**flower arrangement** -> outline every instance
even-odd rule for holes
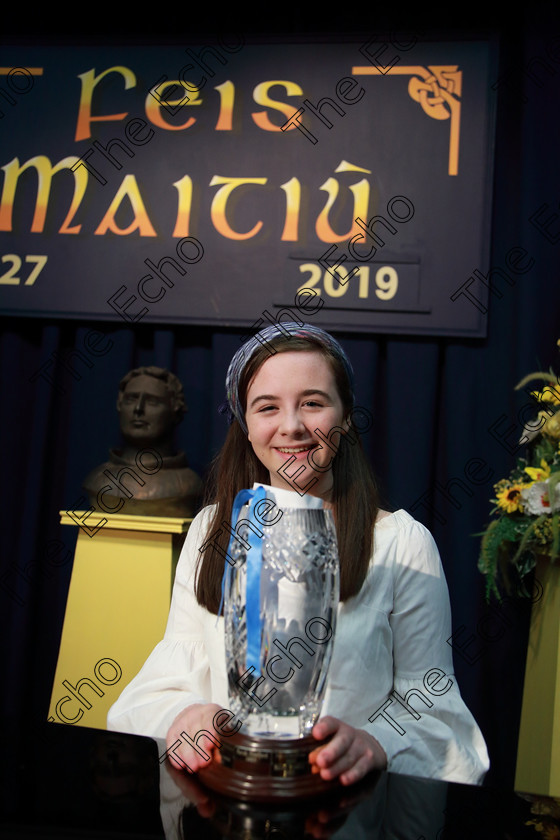
[[[560,555],[560,379],[551,371],[528,374],[515,388],[521,388],[535,379],[547,383],[540,391],[531,392],[539,407],[535,420],[525,426],[521,442],[527,443],[526,454],[518,459],[508,478],[503,479],[494,484],[495,496],[492,500],[494,506],[491,512],[495,517],[482,534],[482,540],[478,568],[486,577],[486,596],[493,592],[500,598],[499,583],[503,583],[508,591],[514,588],[518,594],[525,595],[524,579],[535,566],[538,556],[547,555],[553,563]]]

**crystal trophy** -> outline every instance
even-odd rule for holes
[[[229,708],[243,724],[240,731],[221,746],[218,767],[205,769],[201,777],[209,786],[235,796],[266,799],[281,796],[307,796],[333,785],[312,774],[307,755],[321,743],[310,734],[320,715],[333,648],[339,593],[339,567],[335,525],[331,510],[324,509],[322,499],[257,484],[252,490],[243,490],[237,495],[232,513],[232,534],[228,549],[223,580],[223,604]]]

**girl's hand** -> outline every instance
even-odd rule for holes
[[[387,768],[387,757],[384,750],[376,739],[364,730],[355,728],[334,717],[326,716],[318,721],[313,728],[312,735],[320,741],[330,735],[333,736],[329,743],[312,751],[309,756],[309,760],[312,765],[312,772],[319,773],[323,779],[329,780],[339,777],[342,784],[347,785],[357,782],[373,769],[383,770]]]
[[[173,767],[180,769],[188,769],[192,772],[196,772],[206,765],[212,759],[220,740],[213,724],[214,716],[223,708],[217,704],[209,703],[207,704],[192,704],[179,713],[171,725],[167,734],[166,741],[168,751],[173,750],[167,756]],[[207,736],[201,736],[195,749],[182,734],[183,733],[193,740],[200,730],[205,730],[212,736],[212,740]],[[208,756],[201,755],[199,750]]]

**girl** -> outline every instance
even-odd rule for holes
[[[486,746],[478,726],[462,700],[454,675],[450,645],[451,625],[448,592],[437,548],[429,532],[402,509],[392,513],[379,509],[376,487],[352,420],[354,405],[352,368],[342,348],[328,333],[314,326],[291,323],[268,327],[245,343],[232,358],[225,383],[231,423],[224,446],[213,464],[209,494],[211,501],[193,520],[179,560],[166,633],[143,667],[109,711],[108,729],[166,738],[171,760],[180,768],[182,760],[195,772],[208,760],[188,744],[182,733],[212,732],[215,715],[228,704],[223,625],[223,618],[217,619],[229,532],[220,524],[229,521],[236,492],[257,482],[320,497],[333,512],[337,531],[341,589],[333,651],[322,715],[311,732],[318,740],[331,736],[329,744],[311,753],[310,761],[325,780],[338,777],[342,784],[353,784],[372,769],[387,769],[405,774],[480,784],[489,765]]]

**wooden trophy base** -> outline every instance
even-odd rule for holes
[[[221,744],[218,758],[197,773],[202,785],[231,798],[253,801],[287,800],[306,799],[325,793],[339,786],[338,780],[324,781],[318,773],[312,773],[308,758],[311,751],[331,740],[319,741],[310,735],[302,738],[262,738],[235,733]]]

